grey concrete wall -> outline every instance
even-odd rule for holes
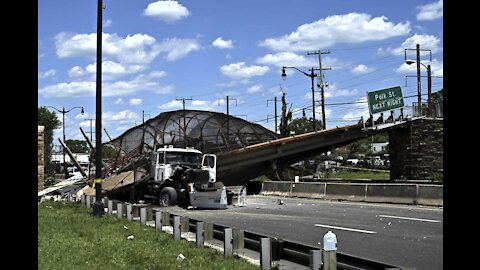
[[[326,183],[298,182],[300,183],[277,181],[265,181],[261,193],[263,195],[271,195],[291,197],[314,198],[321,199],[354,201],[384,203],[391,203],[438,206],[443,206],[443,186],[439,185],[417,184],[394,184],[388,183],[382,184],[364,183],[366,184],[350,183]]]

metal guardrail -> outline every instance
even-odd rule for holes
[[[272,239],[272,246],[277,247],[272,253],[277,253],[272,255],[273,260],[285,260],[308,267],[310,262],[310,250],[319,250],[318,247],[311,246],[281,239],[248,231],[244,231],[244,248],[261,253],[261,248],[260,239],[264,237],[268,237]],[[354,270],[372,270],[401,269],[400,267],[391,265],[384,263],[370,260],[363,258],[357,257],[343,253],[337,252],[337,269]],[[213,238],[217,240],[223,241],[224,237],[224,229],[232,227],[217,224],[213,224]],[[196,232],[196,222],[203,220],[189,219],[189,232]],[[179,216],[170,213],[170,220],[173,220],[173,216]]]

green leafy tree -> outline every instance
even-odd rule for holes
[[[73,153],[87,153],[89,152],[89,148],[86,141],[76,140],[67,140],[65,141],[67,146],[71,151]]]
[[[304,117],[300,118],[297,118],[291,121],[288,126],[290,131],[294,132],[294,134],[302,134],[310,132],[314,131],[313,130],[313,123],[312,118],[309,118]],[[320,130],[322,126],[322,122],[319,120],[315,119],[316,127],[317,130]]]
[[[44,107],[38,107],[38,124],[45,127],[44,133],[45,149],[45,173],[46,177],[52,177],[54,174],[54,165],[51,161],[51,156],[53,144],[53,130],[60,127],[60,122],[54,112],[51,112]]]
[[[119,150],[118,150],[111,146],[103,145],[102,148],[102,159],[113,159],[117,158],[117,157]]]

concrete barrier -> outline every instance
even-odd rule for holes
[[[417,204],[417,200],[416,196],[417,190],[417,185],[413,184],[410,185],[406,184],[388,184],[390,185],[382,184],[367,184],[366,201],[369,202],[391,203],[412,204]]]
[[[299,182],[297,183],[292,183],[292,189],[291,196],[297,197],[316,198],[321,199],[325,198],[326,184],[327,183],[309,183]]]
[[[299,183],[280,181],[264,181],[261,195],[271,195],[291,197],[313,198],[322,199],[385,203],[413,204],[435,206],[443,206],[443,185],[413,184],[377,183],[348,183],[310,182],[297,182]]]
[[[366,184],[358,184],[336,183],[327,183],[326,185],[325,198],[328,199],[336,200],[359,201],[365,201],[366,189]]]
[[[443,186],[431,185],[418,185],[417,200],[417,204],[424,205],[439,206],[443,206]]]
[[[292,182],[278,181],[266,181],[263,183],[262,194],[263,195],[270,195],[285,196],[289,196],[291,192],[292,186],[291,187]]]

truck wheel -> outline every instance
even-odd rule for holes
[[[177,193],[175,189],[171,187],[165,187],[161,190],[159,198],[159,204],[162,206],[168,206],[172,205],[176,202],[177,198]]]

